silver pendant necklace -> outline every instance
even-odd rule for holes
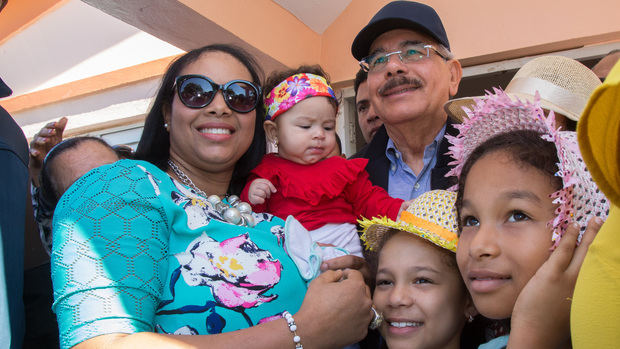
[[[188,176],[169,158],[168,164],[177,177],[186,185],[193,189],[196,193],[205,198],[218,213],[222,216],[224,220],[232,224],[243,226],[254,227],[256,224],[252,212],[251,205],[245,202],[241,201],[239,197],[235,195],[230,195],[225,198],[228,203],[228,205],[220,199],[219,195],[213,195],[207,196],[205,192],[198,188]]]

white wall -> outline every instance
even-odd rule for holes
[[[13,89],[15,96],[55,86],[150,61],[182,53],[182,50],[141,31],[78,0],[71,0],[61,7],[45,16],[11,38],[0,47],[0,74],[5,82]]]
[[[17,123],[21,126],[27,138],[31,137],[48,122],[64,116],[68,118],[67,130],[119,120],[144,114],[148,111],[151,101],[159,86],[160,80],[156,78],[137,83],[108,90],[95,94],[54,103],[12,114]]]

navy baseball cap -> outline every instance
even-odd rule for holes
[[[368,55],[370,48],[375,39],[382,34],[388,31],[396,29],[411,29],[428,35],[450,50],[449,42],[440,17],[432,7],[421,3],[410,1],[393,1],[382,8],[357,35],[352,44],[351,51],[354,57],[359,61]]]

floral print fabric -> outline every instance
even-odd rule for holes
[[[95,336],[111,333],[132,333],[146,331],[192,335],[228,332],[280,318],[283,311],[295,312],[300,308],[307,286],[284,249],[284,221],[269,214],[253,214],[257,224],[254,228],[232,225],[226,222],[207,200],[147,162],[124,160],[89,172],[67,191],[57,206],[54,223],[54,240],[52,256],[52,273],[55,301],[53,308],[58,316],[62,348],[68,348]]]

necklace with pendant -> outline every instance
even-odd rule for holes
[[[256,224],[252,212],[251,205],[245,202],[241,201],[239,197],[235,195],[228,195],[225,199],[228,203],[228,205],[220,199],[219,195],[213,195],[207,196],[205,192],[198,188],[193,182],[180,168],[176,163],[169,159],[168,164],[176,176],[180,179],[182,183],[190,187],[199,195],[205,198],[218,213],[222,216],[224,220],[232,224],[243,226],[254,227]]]

